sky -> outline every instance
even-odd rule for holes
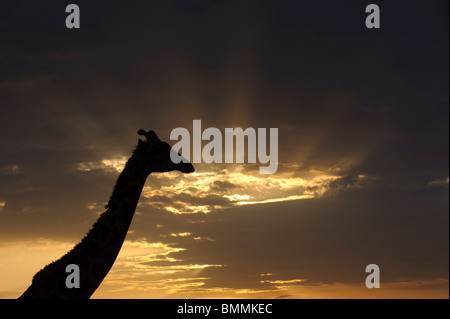
[[[381,29],[367,29],[364,1],[93,1],[1,1],[0,5],[0,298],[17,298],[30,285],[33,274],[71,249],[87,233],[109,199],[116,180],[138,141],[137,129],[154,130],[161,140],[174,144],[169,138],[172,130],[181,126],[192,132],[193,120],[200,119],[203,128],[278,128],[278,171],[273,174],[259,174],[259,164],[198,163],[194,174],[172,172],[149,175],[128,234],[117,261],[92,298],[448,298],[449,258],[449,92],[448,1],[379,1]],[[75,2],[80,8],[80,29],[66,29],[65,6]],[[365,286],[367,264],[379,265],[381,288],[369,289]]]

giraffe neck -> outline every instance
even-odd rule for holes
[[[141,171],[138,166],[138,159],[132,156],[119,176],[106,210],[99,218],[85,237],[69,252],[64,256],[46,267],[34,276],[32,285],[20,298],[88,298],[93,294],[113,265],[125,239],[135,211],[148,174]],[[80,271],[80,288],[68,289],[65,285],[65,280],[68,275],[65,271],[68,264],[76,264]]]

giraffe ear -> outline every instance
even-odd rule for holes
[[[137,131],[137,133],[142,136],[145,136],[146,140],[146,142],[154,143],[157,142],[161,142],[157,135],[156,134],[153,130],[151,130],[147,132],[145,130],[141,129]]]
[[[153,130],[149,130],[151,131],[148,131],[146,136],[147,136],[148,141],[155,142],[161,142],[159,138]]]

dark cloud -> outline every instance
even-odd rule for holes
[[[227,181],[223,181],[217,180],[218,181],[214,181],[211,187],[212,190],[228,190],[238,188],[239,186],[234,184]]]
[[[332,195],[347,191],[348,189],[353,187],[357,187],[362,183],[363,177],[358,174],[354,173],[355,174],[350,174],[342,177],[338,179],[331,181],[328,186],[327,195]]]
[[[177,258],[185,260],[194,260],[198,263],[217,264],[226,265],[222,268],[205,269],[203,275],[213,278],[207,283],[208,287],[261,288],[259,275],[265,273],[273,273],[286,278],[305,278],[309,283],[362,282],[365,277],[363,268],[370,263],[377,263],[383,271],[384,281],[394,281],[403,278],[423,278],[446,277],[448,257],[446,253],[448,246],[446,239],[448,215],[443,212],[448,205],[448,200],[444,194],[434,197],[435,205],[424,210],[424,205],[429,199],[419,198],[402,191],[389,189],[381,192],[370,188],[366,190],[356,189],[338,198],[315,200],[305,200],[280,204],[257,205],[237,208],[220,214],[220,222],[214,219],[204,224],[191,224],[185,223],[174,229],[191,232],[195,236],[210,236],[214,242],[197,242],[190,238],[176,237],[176,244],[187,249],[177,254]],[[434,252],[425,259],[421,257],[418,251]],[[396,197],[398,202],[389,206],[382,204]],[[177,217],[181,222],[184,217]]]

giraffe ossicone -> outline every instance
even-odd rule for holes
[[[172,147],[167,143],[160,140],[155,132],[139,129],[138,134],[145,137],[145,141],[139,139],[136,147],[118,178],[108,203],[105,207],[106,211],[101,215],[87,234],[73,249],[56,261],[49,264],[35,275],[29,288],[18,299],[45,298],[90,298],[106,276],[114,263],[125,239],[134,214],[143,188],[148,175],[154,172],[160,172],[179,171],[183,173],[189,173],[194,172],[194,166],[189,162],[173,163],[171,157]],[[74,289],[69,289],[66,284],[67,274],[66,269],[67,265],[76,265],[79,269],[79,285]]]

